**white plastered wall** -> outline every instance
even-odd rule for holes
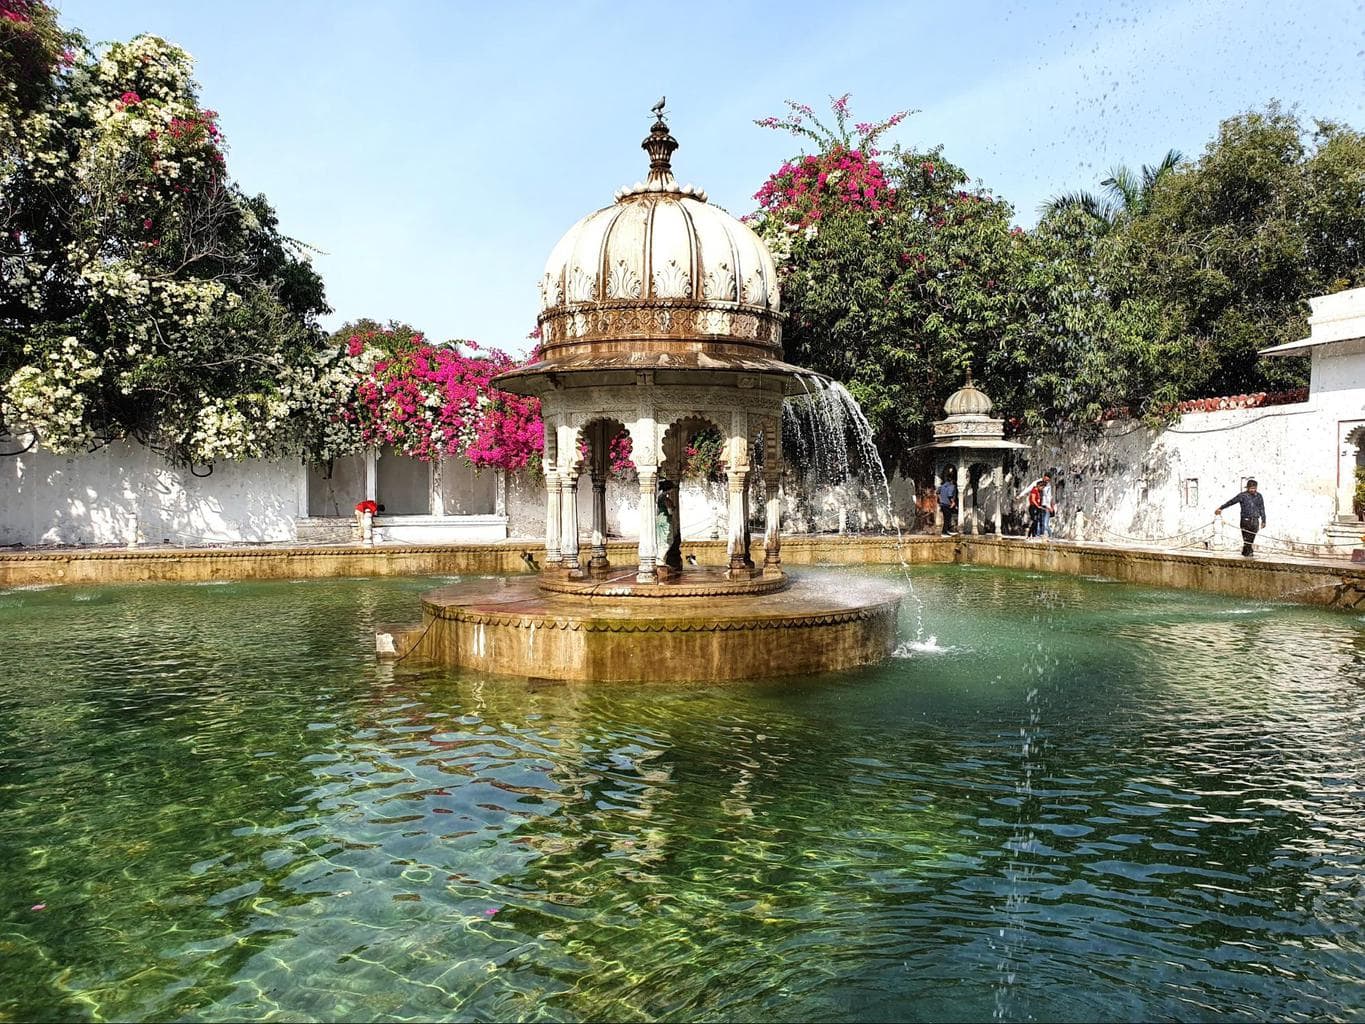
[[[152,450],[130,442],[117,442],[89,454],[60,455],[37,449],[18,456],[0,457],[0,544],[59,545],[196,544],[293,541],[303,493],[303,466],[300,461],[216,463],[210,476],[196,477],[186,468],[172,466]]]

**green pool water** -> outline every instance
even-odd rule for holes
[[[411,619],[431,579],[0,590],[0,1020],[458,1020],[1361,1019],[1365,1013],[1365,621],[1361,617],[1062,577],[938,566],[913,571],[916,598],[904,607],[900,656],[875,669],[820,678],[707,686],[537,686],[372,660],[373,625]]]

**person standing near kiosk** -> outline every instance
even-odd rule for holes
[[[950,466],[945,469],[944,474],[945,478],[938,489],[938,502],[942,518],[942,535],[949,535],[957,532],[958,490],[953,478],[956,472],[955,468]]]

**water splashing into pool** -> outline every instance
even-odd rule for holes
[[[893,530],[897,538],[896,551],[914,614],[914,638],[923,640],[923,603],[916,593],[904,552],[904,539],[900,519],[895,510],[890,481],[878,449],[871,425],[858,402],[843,384],[818,375],[803,375],[797,378],[805,393],[784,403],[784,430],[797,439],[798,452],[810,453],[811,459],[802,463],[811,469],[806,475],[806,487],[812,489],[844,485],[850,481],[868,481],[871,485],[871,514],[881,530]],[[860,515],[861,522],[866,523],[868,516]]]

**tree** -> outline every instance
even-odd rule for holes
[[[1143,165],[1140,172],[1135,172],[1123,164],[1111,169],[1110,176],[1099,183],[1108,192],[1105,196],[1083,191],[1058,194],[1039,208],[1044,217],[1073,207],[1094,218],[1107,230],[1126,219],[1145,214],[1150,207],[1152,195],[1159,181],[1177,168],[1184,156],[1179,151],[1171,148],[1158,165]]]
[[[4,55],[6,114],[0,121],[0,216],[5,230],[0,281],[0,426],[11,432],[34,431],[52,451],[69,451],[130,437],[151,445],[178,462],[198,462],[308,450],[327,455],[331,390],[344,370],[315,321],[326,309],[322,286],[301,246],[280,234],[274,213],[263,196],[247,197],[228,177],[218,115],[200,105],[189,55],[149,34],[90,53],[76,37],[57,31],[50,8],[37,0],[0,0],[0,54]]]
[[[1308,297],[1365,283],[1365,137],[1342,125],[1317,121],[1309,131],[1295,114],[1275,105],[1225,120],[1200,159],[1159,178],[1142,212],[1128,220],[1113,238],[1109,280],[1116,304],[1142,298],[1158,301],[1164,310],[1152,345],[1168,354],[1167,380],[1180,398],[1289,388],[1306,382],[1306,360],[1261,360],[1259,349],[1305,336]]]
[[[903,462],[911,446],[925,439],[930,421],[942,415],[942,401],[962,384],[969,365],[994,380],[997,363],[1014,361],[1004,347],[1007,325],[1016,314],[1018,299],[1012,288],[1026,250],[1024,232],[1010,227],[1011,208],[978,185],[939,151],[894,150],[882,159],[870,142],[893,121],[857,125],[857,138],[809,128],[809,108],[792,102],[793,115],[784,121],[765,119],[760,125],[785,128],[827,147],[785,163],[755,195],[762,207],[753,222],[777,257],[788,319],[783,338],[789,358],[846,384],[866,412],[886,461]],[[837,119],[846,100],[834,100]]]

